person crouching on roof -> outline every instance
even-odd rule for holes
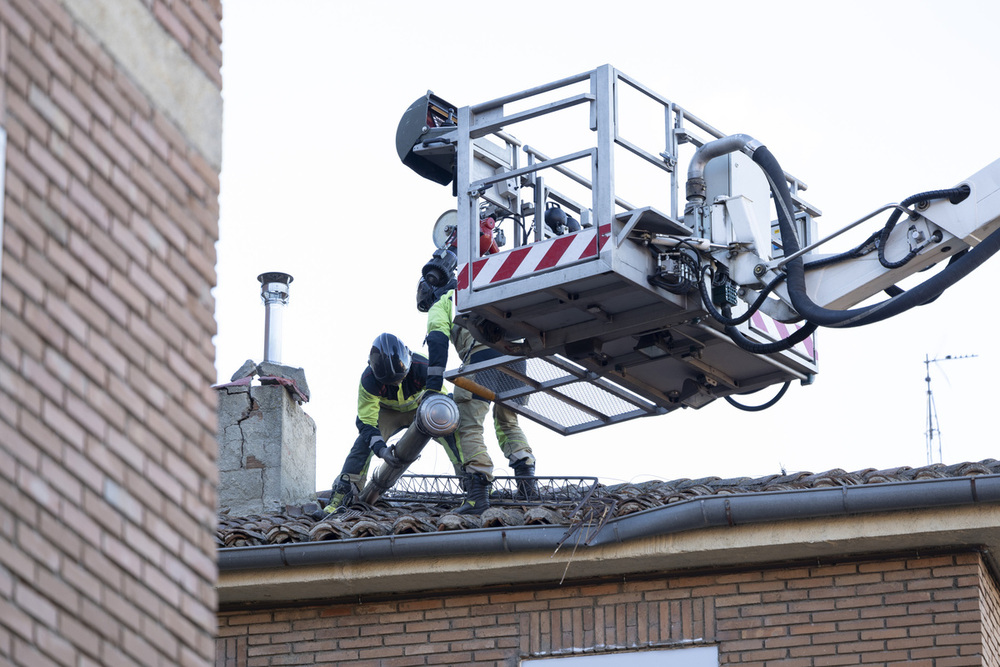
[[[359,433],[343,465],[342,470],[333,486],[330,501],[323,510],[327,513],[334,513],[338,508],[348,506],[363,487],[372,454],[390,463],[398,465],[394,447],[385,442],[394,434],[409,427],[413,421],[421,398],[427,389],[428,361],[423,355],[412,353],[394,334],[382,333],[372,343],[367,366],[361,376],[358,394],[358,407],[356,423]],[[436,439],[444,448],[457,474],[462,474],[462,459],[455,437],[452,435]]]

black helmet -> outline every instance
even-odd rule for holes
[[[383,384],[397,385],[405,378],[409,371],[411,363],[411,352],[395,335],[384,333],[378,336],[373,343],[369,356],[369,365],[376,380]]]
[[[573,218],[567,215],[557,203],[549,203],[544,215],[544,222],[556,235],[561,235],[567,232],[574,232],[581,230],[580,224]]]
[[[421,275],[417,285],[416,298],[417,309],[421,312],[428,312],[436,299],[435,290]]]
[[[453,277],[448,280],[443,286],[437,287],[433,287],[422,275],[418,282],[416,297],[417,307],[420,312],[428,312],[431,306],[447,292],[457,287],[457,280]]]

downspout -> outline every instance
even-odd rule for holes
[[[1000,474],[913,481],[701,497],[643,511],[609,521],[586,545],[593,547],[704,528],[729,527],[802,519],[882,513],[1000,502]],[[564,540],[570,527],[561,525],[493,528],[276,545],[222,548],[217,551],[219,571],[231,571],[321,565],[336,562],[361,562],[392,559],[553,550]]]

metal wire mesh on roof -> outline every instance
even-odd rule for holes
[[[490,497],[491,506],[544,506],[563,507],[578,505],[591,497],[599,485],[597,477],[562,477],[540,476],[534,478],[535,483],[529,491],[517,478],[496,476],[493,482]],[[460,504],[465,493],[462,487],[462,478],[444,475],[403,475],[392,489],[382,494],[382,499],[390,503],[406,502],[425,503],[451,503]]]

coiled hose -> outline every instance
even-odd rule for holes
[[[759,343],[752,341],[742,334],[736,327],[745,322],[758,310],[772,290],[785,279],[784,275],[779,276],[766,286],[744,314],[735,318],[731,317],[729,306],[725,306],[722,313],[714,305],[704,279],[705,274],[711,267],[706,264],[701,270],[698,283],[702,302],[707,312],[716,320],[725,325],[724,331],[734,343],[743,350],[756,354],[771,354],[781,352],[793,347],[807,338],[816,330],[817,326],[809,322],[793,334],[781,340],[770,343]]]
[[[735,326],[748,321],[757,310],[761,307],[768,296],[779,284],[785,280],[785,275],[780,275],[765,287],[743,315],[733,318],[725,315],[715,308],[712,298],[709,292],[704,279],[705,274],[712,268],[707,264],[701,268],[701,277],[698,284],[703,304],[707,312],[715,319],[724,325]]]
[[[898,208],[893,211],[879,235],[878,245],[878,255],[881,265],[888,269],[900,268],[910,261],[924,248],[926,244],[910,250],[901,260],[890,262],[885,255],[885,250],[889,236],[902,214],[902,210]],[[923,203],[939,199],[947,198],[953,203],[957,203],[966,197],[971,192],[967,185],[951,189],[930,191],[910,196],[901,202],[901,207],[906,207],[918,203]]]
[[[836,328],[848,328],[870,324],[884,320],[929,301],[976,269],[1000,249],[1000,229],[992,233],[958,260],[916,287],[878,303],[860,308],[841,310],[827,309],[813,302],[806,292],[804,265],[802,258],[798,257],[786,264],[788,293],[793,306],[799,314],[811,323]],[[753,153],[752,160],[762,168],[768,181],[776,205],[781,239],[786,254],[790,255],[799,251],[800,247],[792,223],[793,217],[793,205],[783,172],[778,162],[766,147],[760,146]]]

